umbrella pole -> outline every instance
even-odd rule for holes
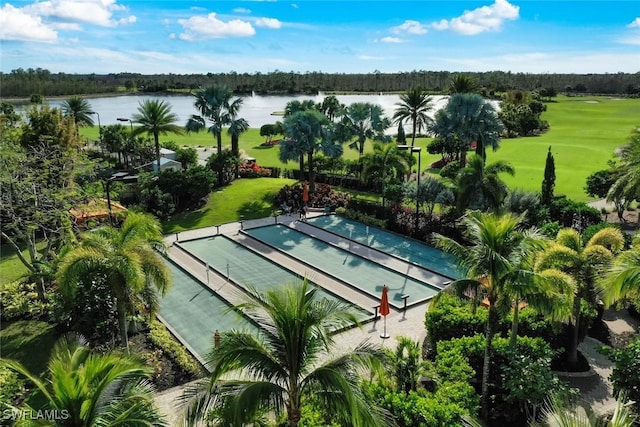
[[[383,316],[383,333],[379,336],[383,339],[386,339],[390,337],[386,330],[386,316],[387,315]]]

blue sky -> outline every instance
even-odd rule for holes
[[[19,68],[46,68],[53,72],[106,74],[121,72],[152,73],[263,72],[281,71],[364,72],[395,72],[417,70],[442,71],[503,71],[537,73],[634,73],[640,71],[640,1],[550,1],[494,0],[472,1],[237,1],[37,0],[0,1],[1,72]]]

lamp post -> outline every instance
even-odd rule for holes
[[[130,132],[133,133],[133,123],[131,119],[127,118],[118,117],[116,120],[122,122],[129,122],[130,124]]]
[[[407,145],[398,145],[397,148],[404,151],[410,151],[412,154],[417,152],[418,154],[417,184],[416,193],[416,201],[415,224],[415,232],[417,236],[419,224],[419,195],[420,181],[421,159],[421,151],[422,147],[411,146]]]
[[[138,182],[138,175],[131,175],[127,172],[117,172],[110,177],[107,181],[106,186],[107,203],[108,211],[109,223],[112,227],[113,223],[112,212],[110,194],[110,186],[112,182],[117,181],[127,183]]]
[[[96,115],[98,120],[99,130],[99,140],[101,147],[102,145],[102,140],[101,123],[100,116],[98,112],[96,111],[89,111],[88,114]]]

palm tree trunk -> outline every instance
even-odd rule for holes
[[[411,147],[414,147],[416,135],[416,118],[413,118],[412,125],[412,140]]]
[[[573,314],[573,325],[569,325],[572,327],[570,341],[567,350],[567,361],[569,365],[574,366],[578,363],[578,356],[577,356],[579,336],[580,316],[581,298],[576,296],[574,299]]]
[[[308,157],[307,162],[309,181],[309,192],[311,193],[315,192],[314,172],[313,171],[313,151],[309,151],[311,152],[308,152]]]
[[[305,181],[304,161],[304,156],[305,155],[301,154],[299,160],[300,180],[301,182]]]
[[[156,155],[157,165],[157,173],[160,173],[160,153],[159,136],[157,132],[154,132],[154,138]]]
[[[498,317],[495,305],[497,301],[490,299],[489,302],[489,310],[486,331],[486,343],[483,364],[481,392],[481,416],[485,421],[488,420],[489,410],[489,383],[492,347],[492,342],[495,329],[495,324],[497,324]]]
[[[118,322],[120,334],[121,343],[126,349],[127,353],[129,353],[129,348],[127,328],[126,315],[126,309],[124,305],[121,301],[121,298],[117,298],[116,305],[117,303],[117,308]]]
[[[231,147],[233,155],[239,158],[239,136],[235,134],[231,136]],[[235,168],[235,179],[239,179],[239,167],[238,164]]]
[[[221,131],[217,131],[219,132],[216,132],[217,144],[217,155],[219,160],[218,164],[217,177],[217,183],[218,187],[222,187],[223,185],[223,170],[224,166],[222,160],[221,162],[222,148],[222,142]]]
[[[518,327],[519,317],[518,319],[519,313],[519,300],[516,298],[513,313],[510,341],[510,348],[515,349],[517,342]]]

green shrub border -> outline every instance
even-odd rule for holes
[[[205,373],[204,369],[201,365],[183,346],[160,321],[154,319],[149,322],[149,337],[152,342],[164,351],[169,354],[172,358],[180,367],[198,377],[202,377]]]

